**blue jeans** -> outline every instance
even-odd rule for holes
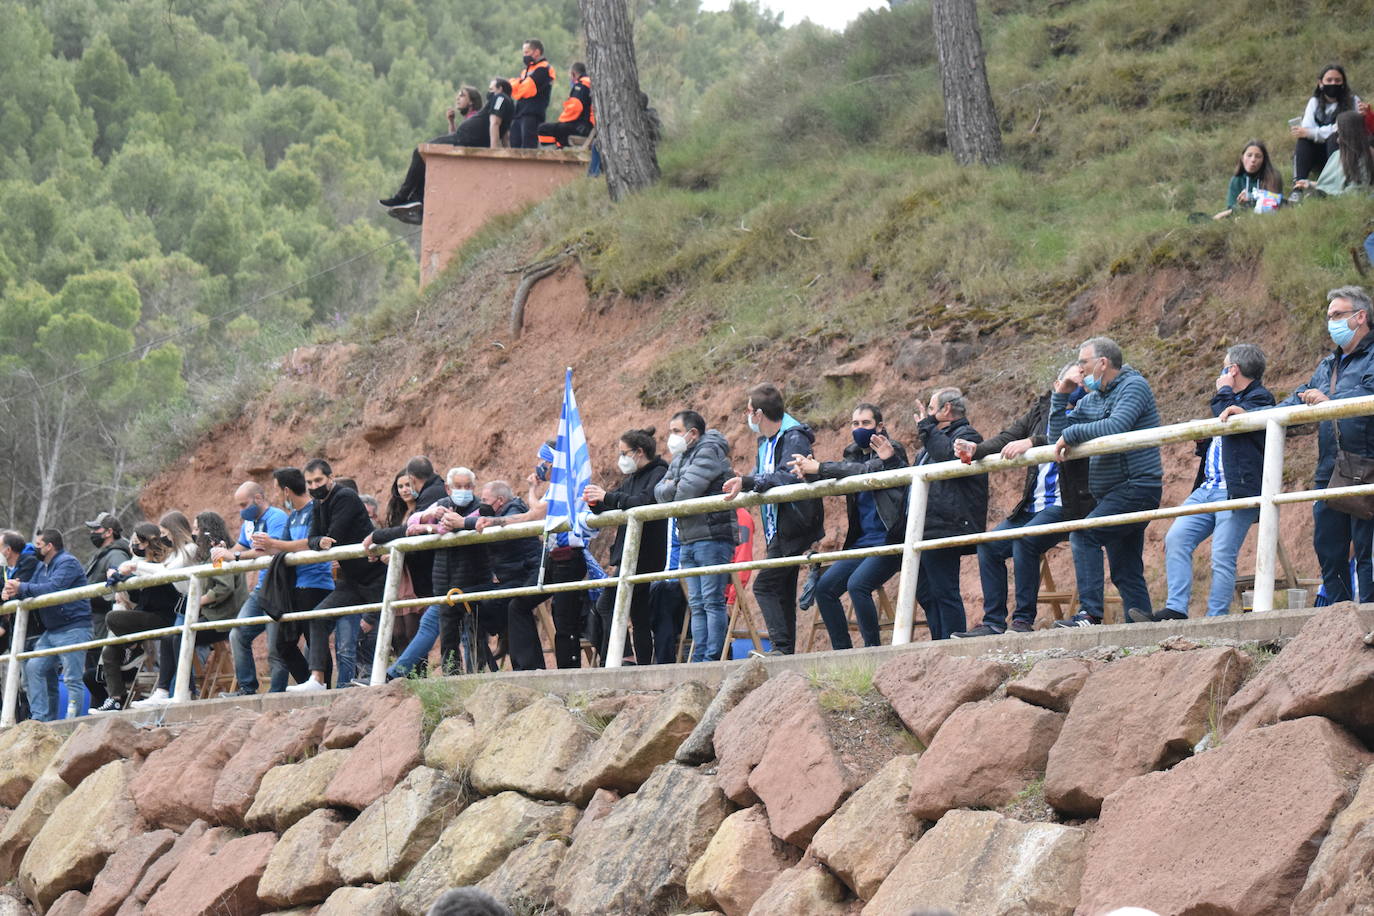
[[[1067,535],[1060,533],[1036,535],[981,544],[977,550],[983,598],[983,624],[1004,631],[1007,625],[1007,591],[1008,587],[1006,561],[1012,559],[1015,578],[1015,605],[1013,619],[1032,626],[1037,616],[1041,556],[1051,548],[1065,539]],[[996,526],[993,530],[999,531],[1060,522],[1063,518],[1063,507],[1055,504],[1035,514],[1026,508]]]
[[[729,581],[729,575],[686,576],[693,643],[690,662],[715,661],[721,658],[728,625],[725,594]],[[683,544],[680,551],[679,568],[687,569],[731,563],[735,549],[734,543],[727,540],[703,540]]]
[[[277,624],[272,623],[265,625],[257,624],[234,628],[230,632],[230,645],[239,689],[256,693],[259,687],[251,643],[262,633],[267,632],[267,641],[271,692],[281,692],[285,690],[288,675],[277,649]],[[250,618],[264,615],[258,604],[259,591],[255,590],[240,608],[237,618]]]
[[[1353,549],[1360,600],[1368,601],[1374,598],[1374,568],[1371,564],[1371,540],[1374,536],[1374,520],[1363,520],[1330,508],[1323,501],[1313,503],[1314,528],[1313,533],[1314,549],[1320,564],[1325,592],[1330,604],[1352,600],[1350,558]],[[1330,481],[1321,481],[1316,485],[1324,489]]]
[[[1364,249],[1371,263],[1374,263],[1374,234],[1370,234],[1364,241]]]
[[[428,607],[421,617],[416,634],[397,659],[387,670],[387,679],[408,676],[428,656],[440,634],[441,606],[436,604]]]
[[[1104,549],[1113,581],[1123,601],[1123,611],[1133,608],[1152,614],[1152,605],[1144,575],[1143,552],[1147,522],[1083,530],[1073,533],[1070,538],[1081,611],[1100,622],[1103,618],[1105,585],[1103,565]],[[1107,492],[1085,519],[1159,508],[1162,488],[1123,483]]]
[[[55,685],[58,665],[67,688],[68,703],[77,705],[77,715],[85,714],[83,673],[85,666],[85,650],[30,659],[24,662],[25,686],[28,695],[32,718],[43,723],[61,718],[63,711],[51,706],[50,685]],[[70,625],[58,630],[47,630],[39,636],[34,648],[38,650],[74,645],[91,639],[91,628],[88,622]]]
[[[966,615],[960,587],[960,564],[964,549],[955,547],[921,551],[917,585],[917,600],[925,611],[932,640],[949,639],[952,633],[966,630]]]
[[[845,592],[849,594],[862,640],[867,648],[881,644],[877,611],[872,595],[901,568],[901,556],[883,556],[840,560],[830,565],[822,575],[816,587],[815,601],[826,627],[831,645],[836,650],[853,648],[847,619],[840,602],[841,597]]]
[[[1193,553],[1204,540],[1212,536],[1211,584],[1207,607],[1208,617],[1229,613],[1235,586],[1237,557],[1250,528],[1258,519],[1259,508],[1253,508],[1200,515],[1182,516],[1174,520],[1165,536],[1165,552],[1168,593],[1164,610],[1188,615],[1193,583]],[[1184,505],[1221,501],[1228,497],[1224,487],[1202,487],[1196,489],[1185,499]]]

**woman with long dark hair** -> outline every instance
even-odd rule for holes
[[[407,518],[415,511],[416,499],[415,491],[407,471],[403,469],[395,477],[391,486],[390,495],[387,506],[384,527],[391,527],[405,524]]]
[[[107,614],[107,626],[112,637],[171,626],[184,599],[172,583],[146,587],[129,592],[133,609],[114,608]],[[112,583],[138,575],[150,575],[166,570],[169,561],[175,558],[174,542],[155,523],[143,522],[135,526],[131,543],[133,558],[108,573]],[[123,646],[109,645],[102,649],[101,662],[108,699],[94,713],[116,711],[125,708],[127,695],[121,664],[123,660]]]
[[[1228,188],[1226,209],[1216,215],[1217,219],[1230,216],[1236,208],[1253,205],[1255,200],[1255,192],[1261,190],[1281,194],[1283,189],[1282,178],[1271,159],[1266,146],[1260,139],[1250,139],[1243,147]]]
[[[1342,113],[1337,119],[1338,154],[1329,158],[1318,179],[1299,183],[1298,188],[1313,189],[1325,195],[1338,195],[1357,187],[1369,188],[1374,180],[1374,158],[1371,154],[1371,139],[1365,125],[1363,116],[1354,110]]]
[[[1294,164],[1294,183],[1309,179],[1312,174],[1320,174],[1330,157],[1337,152],[1338,118],[1342,113],[1354,111],[1361,100],[1350,90],[1344,66],[1332,62],[1321,69],[1316,87],[1308,101],[1299,123],[1289,122],[1291,131],[1296,140]]]

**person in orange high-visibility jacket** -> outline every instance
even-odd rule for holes
[[[522,46],[524,69],[520,77],[512,81],[512,98],[515,102],[515,109],[508,139],[512,148],[536,148],[538,144],[539,124],[545,120],[552,89],[556,76],[554,69],[544,56],[544,47],[538,39],[528,39]]]
[[[561,148],[567,145],[570,136],[586,136],[591,133],[595,120],[591,98],[591,82],[586,73],[586,65],[580,61],[571,65],[572,84],[569,95],[556,122],[542,123],[538,128],[540,144],[551,144]]]

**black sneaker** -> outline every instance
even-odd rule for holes
[[[89,710],[89,714],[98,714],[119,711],[123,709],[123,703],[119,698],[109,697],[105,702],[98,707]]]
[[[1131,623],[1145,623],[1154,622],[1157,618],[1150,612],[1137,608],[1131,608],[1126,611],[1126,620]]]
[[[1161,611],[1153,614],[1153,620],[1157,622],[1181,620],[1187,620],[1189,614],[1166,608]]]
[[[232,691],[221,692],[216,696],[221,699],[226,699],[247,697],[256,696],[258,691],[240,687]]]
[[[1034,626],[1033,622],[1028,622],[1021,620],[1013,619],[1009,628],[1010,632],[1025,633],[1029,633],[1034,631]]]
[[[408,203],[405,199],[393,196],[393,197],[378,200],[380,205],[388,209],[397,207]]]
[[[1056,621],[1053,626],[1056,628],[1070,628],[1089,627],[1101,624],[1101,620],[1093,617],[1089,614],[1085,612],[1081,612],[1068,619]]]
[[[953,633],[950,638],[955,639],[961,639],[995,635],[1000,635],[1005,632],[987,624],[983,624],[966,631]]]

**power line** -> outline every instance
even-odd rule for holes
[[[33,396],[43,390],[132,356],[195,331],[202,330],[219,321],[244,313],[264,301],[291,291],[327,274],[363,259],[403,241],[408,241],[421,233],[421,228],[403,235],[323,269],[311,275],[282,288],[268,292],[246,303],[183,327],[177,330],[149,340],[123,353],[115,354],[89,366],[77,369],[0,401],[0,407]]]

